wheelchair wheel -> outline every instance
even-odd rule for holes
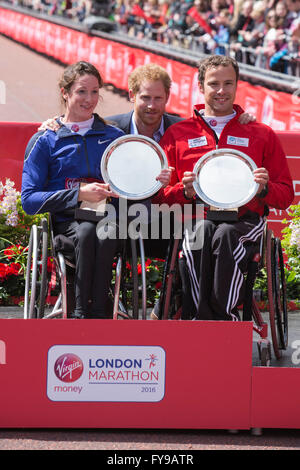
[[[279,336],[280,342],[280,348],[284,350],[287,348],[288,342],[288,318],[287,303],[286,288],[283,255],[282,251],[281,242],[279,238],[275,238],[274,245],[274,274],[275,296],[276,318],[277,328]]]
[[[41,226],[33,225],[30,233],[25,284],[24,303],[24,318],[42,318],[44,315],[45,303],[47,292],[47,284],[48,286],[47,273],[48,245],[48,224],[47,219],[42,219]]]
[[[131,239],[130,241],[131,243],[131,257],[130,262],[132,270],[131,269],[132,275],[132,295],[131,293],[132,299],[132,318],[134,319],[138,319],[139,317],[139,295],[138,270],[137,265],[138,267],[138,261],[137,248],[136,241]]]
[[[282,350],[287,349],[288,337],[288,320],[287,307],[286,290],[283,257],[280,239],[273,237],[272,232],[268,231],[267,233],[266,260],[268,291],[269,310],[271,333],[274,352],[277,359],[281,358]]]
[[[125,319],[146,319],[146,272],[144,248],[142,239],[140,236],[138,240],[130,239],[130,249],[126,251],[119,255],[116,266],[116,277],[113,296],[114,297],[113,318],[116,319],[120,318]],[[141,280],[139,279],[138,258],[138,253],[137,244],[139,244],[141,272]],[[129,278],[126,270],[126,261],[126,259],[131,267]]]
[[[163,320],[171,319],[176,320],[181,318],[182,310],[181,285],[180,278],[178,260],[179,244],[180,240],[172,238],[170,242],[165,263],[163,275],[161,293],[159,303],[160,301],[160,306],[158,315],[160,319],[165,319]]]

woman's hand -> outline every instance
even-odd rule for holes
[[[119,196],[110,190],[109,184],[101,183],[94,182],[94,183],[85,184],[81,184],[79,192],[78,201],[99,202],[104,199],[112,197],[118,198]]]
[[[264,168],[257,168],[257,169],[253,171],[254,181],[259,184],[259,188],[257,192],[257,194],[258,194],[265,189],[266,185],[267,185],[269,180],[269,176],[268,171]]]
[[[173,167],[169,167],[167,168],[162,170],[158,176],[157,175],[156,179],[158,182],[159,180],[162,185],[162,187],[165,187],[169,185],[170,184],[171,174],[174,169]]]
[[[192,172],[185,171],[182,179],[182,183],[184,187],[184,193],[186,198],[188,199],[192,199],[196,194],[195,190],[193,186],[193,182],[195,181],[196,175]]]

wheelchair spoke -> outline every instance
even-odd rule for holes
[[[273,237],[271,232],[267,232],[267,236],[266,259],[268,290],[269,311],[272,340],[274,352],[277,359],[281,357],[282,353],[282,349],[286,349],[287,345],[288,326],[286,298],[283,261],[280,240]]]
[[[24,318],[42,318],[44,314],[45,303],[47,292],[47,269],[48,247],[48,227],[47,220],[43,218],[41,226],[33,225],[31,229],[28,251],[27,265],[25,282],[24,303]]]
[[[275,297],[276,317],[276,321],[280,344],[280,349],[286,349],[288,341],[288,321],[287,304],[286,289],[284,267],[283,257],[280,239],[276,238],[275,241],[274,257],[275,279],[274,278],[275,286]]]

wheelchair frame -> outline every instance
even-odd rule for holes
[[[243,303],[243,321],[253,321],[253,331],[257,333],[260,338],[257,343],[261,365],[266,366],[270,365],[271,356],[271,341],[275,357],[279,360],[282,355],[282,351],[287,349],[288,341],[288,320],[286,290],[283,256],[280,239],[274,236],[273,232],[269,229],[266,223],[264,234],[260,242],[259,248],[254,254],[249,262],[248,267],[245,284],[245,297]],[[180,303],[175,304],[178,298],[176,294],[176,281],[178,277],[178,262],[179,246],[180,238],[172,238],[164,270],[160,300],[159,319],[180,319],[182,310]],[[269,317],[271,340],[269,340],[269,333],[268,324],[263,318],[253,292],[254,285],[257,274],[264,266],[267,274]]]
[[[253,321],[253,331],[259,335],[258,347],[261,365],[269,365],[271,358],[271,344],[268,325],[263,318],[256,300],[253,294],[253,288],[257,274],[264,266],[267,272],[268,297],[270,330],[273,349],[276,359],[280,359],[283,350],[287,349],[288,339],[288,318],[283,256],[280,239],[275,237],[266,224],[265,230],[259,248],[249,262],[247,271],[245,297],[243,303],[243,321]],[[69,295],[67,270],[75,268],[74,264],[67,260],[62,251],[54,252],[54,237],[50,219],[50,251],[54,260],[56,273],[59,279],[61,291],[51,313],[45,313],[45,304],[48,288],[48,275],[47,270],[49,227],[47,219],[43,218],[40,226],[33,225],[30,236],[25,287],[24,310],[24,318],[68,318],[69,310]],[[115,286],[110,290],[113,298],[113,319],[146,319],[146,283],[145,254],[141,234],[138,240],[130,240],[132,261],[132,310],[128,308],[127,296],[128,284],[124,276],[124,265],[126,258],[126,250],[118,254],[116,264]],[[181,305],[173,306],[177,298],[174,287],[178,268],[177,263],[180,239],[172,237],[169,246],[163,276],[160,303],[159,319],[181,319]],[[139,247],[142,271],[142,287],[138,284],[137,263],[138,256],[137,243]],[[139,291],[142,297],[141,310],[139,306]]]
[[[24,303],[24,319],[37,318],[49,319],[54,318],[67,318],[71,312],[70,304],[74,302],[72,298],[72,289],[68,278],[75,270],[75,264],[68,259],[63,249],[55,250],[55,240],[50,215],[48,220],[43,217],[40,225],[32,225],[29,242],[25,284]],[[141,235],[138,240],[130,240],[130,245],[132,273],[132,282],[127,281],[124,267],[128,253],[125,247],[122,252],[117,254],[116,261],[115,283],[110,290],[110,294],[113,298],[113,306],[112,319],[146,319],[146,282],[145,257]],[[55,304],[50,312],[45,312],[46,301],[49,285],[49,274],[47,270],[47,262],[49,254],[53,259],[55,268],[50,277],[58,279],[60,286],[60,291]],[[137,244],[139,245],[142,275],[140,284],[137,269],[137,264],[138,255]],[[127,302],[128,290],[132,290],[132,303],[131,309]]]

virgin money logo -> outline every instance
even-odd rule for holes
[[[56,375],[61,381],[66,382],[73,382],[79,379],[82,374],[83,370],[83,362],[79,357],[74,354],[68,354],[68,353],[60,356],[56,361],[54,367],[54,371]]]

